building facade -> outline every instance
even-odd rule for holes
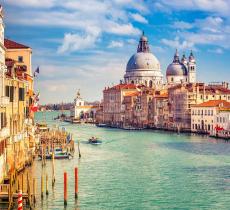
[[[217,126],[228,130],[229,116],[224,113],[221,113],[221,110],[230,110],[230,103],[224,100],[209,100],[211,101],[204,102],[200,104],[192,106],[191,111],[191,119],[192,131],[195,132],[207,133],[212,134],[216,132]]]
[[[124,122],[125,117],[124,113],[125,109],[125,105],[123,103],[124,97],[126,94],[135,93],[138,89],[138,85],[132,84],[121,84],[111,87],[105,88],[103,92],[103,105],[104,123],[105,123],[112,126],[118,127],[122,127]]]
[[[3,11],[0,5],[0,184],[7,177],[9,173],[14,173],[22,169],[28,162],[34,148],[34,134],[33,115],[30,115],[29,105],[33,103],[33,81],[31,73],[31,54],[32,52],[30,48],[11,40],[4,39],[4,32]],[[24,52],[28,50],[28,54]],[[20,56],[24,58],[19,58]]]
[[[76,95],[76,97],[74,101],[74,107],[70,110],[70,114],[71,118],[79,120],[80,119],[90,119],[94,120],[96,116],[96,113],[99,108],[99,105],[87,105],[83,99],[80,94],[80,91],[78,91]]]

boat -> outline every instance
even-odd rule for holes
[[[37,132],[44,132],[49,131],[49,129],[46,123],[38,123],[36,124]]]
[[[99,123],[95,125],[98,127],[108,127],[108,125],[107,124]]]
[[[92,137],[88,140],[89,145],[90,144],[96,145],[101,144],[102,144],[102,141],[98,140],[98,138]]]
[[[70,158],[74,156],[70,153],[66,151],[61,148],[55,148],[54,153],[54,159],[70,159]],[[52,159],[52,155],[53,153],[52,151],[50,152],[45,154],[45,158],[48,159]],[[40,153],[39,155],[40,159],[42,159],[42,155]]]

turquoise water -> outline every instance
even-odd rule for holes
[[[63,200],[63,172],[67,170],[68,176],[68,204],[66,209],[81,209],[85,210],[102,209],[201,209],[229,209],[230,195],[230,143],[223,141],[195,135],[187,135],[183,134],[179,135],[172,133],[152,131],[125,131],[117,129],[98,128],[92,125],[73,125],[52,120],[53,117],[57,115],[57,112],[46,112],[46,119],[50,126],[57,124],[64,127],[69,131],[73,133],[75,141],[80,140],[80,145],[82,157],[79,161],[77,151],[75,154],[75,158],[71,160],[59,160],[55,162],[56,166],[56,183],[53,190],[50,182],[49,187],[50,191],[48,196],[41,202],[39,195],[36,209],[64,209]],[[77,202],[74,198],[74,167],[79,166],[79,197]],[[39,185],[42,171],[40,162],[36,161],[33,167],[33,174],[36,178]],[[85,143],[90,136],[96,136],[103,140],[103,145],[89,145]],[[49,175],[51,170],[51,162],[48,162],[45,170]],[[40,120],[43,118],[41,113],[37,113],[36,119]],[[40,189],[38,185],[38,195],[40,193]]]

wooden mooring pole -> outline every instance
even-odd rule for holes
[[[44,178],[42,173],[41,178],[41,197],[43,200],[44,187]]]
[[[54,148],[53,146],[52,157],[52,185],[54,188],[55,178],[55,174],[54,161]]]
[[[35,205],[36,201],[36,180],[37,179],[33,178],[33,202]]]
[[[68,205],[67,204],[67,174],[68,173],[64,172],[64,206]]]
[[[79,198],[78,197],[78,169],[76,166],[75,171],[75,199]]]
[[[48,195],[49,194],[48,189],[48,174],[46,172],[46,195]]]
[[[79,156],[79,160],[81,158],[80,145],[80,141],[78,139],[78,148]]]

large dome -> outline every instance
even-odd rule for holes
[[[152,53],[148,52],[137,52],[130,58],[127,64],[126,69],[127,72],[134,71],[143,70],[147,70],[160,71],[160,64],[158,60]]]
[[[179,63],[173,63],[171,64],[167,67],[166,76],[187,76],[187,70],[185,66],[183,64]]]

